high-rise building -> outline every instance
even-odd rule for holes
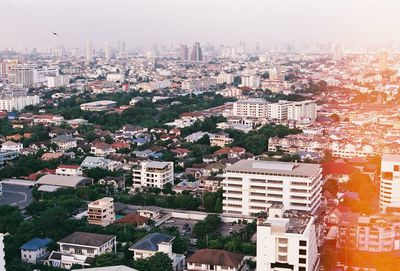
[[[93,55],[93,49],[92,44],[88,39],[86,42],[86,60],[87,62],[91,61],[93,56],[92,53]]]
[[[278,203],[283,204],[283,208],[287,210],[292,210],[307,211],[313,214],[317,211],[321,203],[322,177],[320,165],[291,162],[278,162],[255,160],[242,160],[225,168],[223,184],[224,189],[223,198],[223,213],[255,217],[258,213],[267,211],[273,204]]]
[[[5,110],[9,112],[14,111],[19,111],[29,105],[36,105],[40,103],[40,99],[38,95],[28,96],[25,91],[16,91],[14,92],[3,92],[0,96],[0,110]]]
[[[317,107],[316,102],[311,100],[306,100],[308,101],[302,101],[289,103],[288,105],[287,116],[288,120],[294,120],[298,121],[304,119],[309,119],[313,122],[317,117]]]
[[[343,46],[341,45],[336,45],[334,48],[333,56],[333,60],[335,61],[339,61],[344,57]]]
[[[249,118],[267,118],[268,108],[268,102],[264,99],[248,99],[246,100],[240,100],[233,103],[233,108],[232,115],[235,116]]]
[[[187,62],[189,59],[189,49],[187,45],[181,45],[180,48],[180,59],[181,63]]]
[[[199,62],[203,61],[202,48],[201,50],[200,43],[198,42],[196,42],[193,46],[190,59],[193,62]]]
[[[318,255],[317,240],[317,235],[315,223],[316,218],[306,213],[300,212],[284,211],[281,205],[276,204],[269,209],[267,220],[259,217],[257,225],[257,270],[270,271],[285,270],[308,271],[317,271],[320,267],[320,260]]]
[[[388,53],[385,51],[384,51],[380,53],[379,58],[379,68],[381,72],[387,70],[389,68],[388,65]]]
[[[383,154],[381,162],[381,171],[380,194],[380,212],[384,213],[396,210],[396,211],[400,211],[400,155],[396,154]]]
[[[35,66],[34,65],[26,64],[18,64],[16,65],[12,65],[9,72],[8,77],[12,83],[16,84],[20,84],[24,87],[28,87],[31,86],[34,82],[34,70]]]
[[[106,60],[110,60],[111,56],[111,48],[107,42],[105,45],[104,52],[104,56]]]

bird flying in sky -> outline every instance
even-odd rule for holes
[[[51,31],[51,33],[55,36],[60,38],[60,35],[55,32]]]

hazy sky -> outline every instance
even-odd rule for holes
[[[212,42],[233,45],[242,40],[249,44],[259,43],[265,45],[282,42],[287,42],[299,44],[317,42],[352,43],[360,44],[399,41],[400,35],[400,1],[396,0],[0,0],[0,48],[24,46],[46,48],[59,44],[82,46],[86,40],[91,40],[95,46],[104,46],[105,41],[114,46],[117,40],[125,40],[128,48],[151,44],[155,42],[168,44],[173,43]],[[53,37],[49,31],[54,31],[63,36],[59,39]]]

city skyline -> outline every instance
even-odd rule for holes
[[[148,47],[155,43],[170,44],[191,44],[197,41],[204,43],[208,42],[232,45],[243,39],[249,44],[259,44],[263,46],[270,46],[279,43],[292,43],[298,45],[306,43],[367,44],[398,42],[399,30],[395,29],[396,21],[396,10],[400,9],[400,4],[389,0],[376,7],[376,2],[356,0],[348,1],[340,0],[327,4],[317,0],[297,1],[264,1],[256,0],[231,2],[226,0],[214,1],[183,0],[163,1],[158,0],[142,1],[117,0],[111,5],[106,1],[79,1],[19,0],[0,1],[0,9],[8,11],[3,14],[5,25],[0,42],[0,48],[21,48],[25,47],[50,48],[60,45],[71,46],[84,46],[86,40],[90,40],[94,47],[103,47],[106,42],[112,43],[122,39],[127,42],[127,48]],[[55,32],[60,35],[55,37],[51,32]],[[382,31],[388,29],[392,31]]]

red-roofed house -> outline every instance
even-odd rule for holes
[[[245,153],[245,149],[241,147],[231,147],[233,148],[227,147],[225,147],[221,149],[214,152],[214,154],[219,155],[228,155],[229,158],[234,158],[239,157],[239,156],[244,154]]]
[[[326,162],[321,165],[322,169],[322,173],[325,179],[332,179],[336,180],[341,183],[344,183],[348,181],[351,174],[359,171],[357,168],[350,165],[344,162],[340,161],[341,162]]]

